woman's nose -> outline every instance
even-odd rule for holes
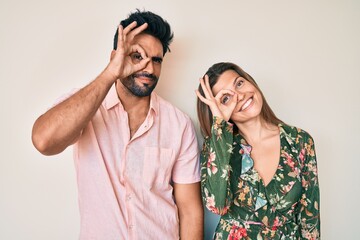
[[[239,102],[245,99],[245,94],[240,92],[236,92],[237,96],[237,101]]]

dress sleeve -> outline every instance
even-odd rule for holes
[[[300,201],[300,211],[298,217],[302,239],[313,240],[320,239],[320,199],[318,178],[318,174],[314,142],[312,138],[309,136],[304,138],[304,144],[301,149],[300,155],[300,159],[302,162],[302,184],[303,190],[302,195]]]
[[[220,118],[214,116],[211,132],[211,136],[206,138],[204,142],[200,158],[201,162],[201,186],[204,205],[212,212],[223,216],[228,210],[232,201],[232,193],[230,190],[229,176],[231,171],[231,168],[229,164],[232,151],[233,131],[233,126],[231,123],[227,122]]]

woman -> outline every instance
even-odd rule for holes
[[[222,215],[213,239],[320,239],[319,191],[314,143],[310,135],[301,129],[287,125],[277,118],[269,106],[254,79],[234,63],[218,63],[209,68],[204,78],[201,78],[199,88],[196,92],[198,99],[197,106],[199,122],[205,139],[201,155],[202,194],[204,203],[211,212]]]

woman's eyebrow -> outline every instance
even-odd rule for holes
[[[234,79],[233,84],[235,86],[238,78],[240,78],[240,76],[238,76]]]

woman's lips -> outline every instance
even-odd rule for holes
[[[252,97],[248,99],[243,105],[240,110],[241,111],[245,110],[250,106],[253,101],[253,98]]]

